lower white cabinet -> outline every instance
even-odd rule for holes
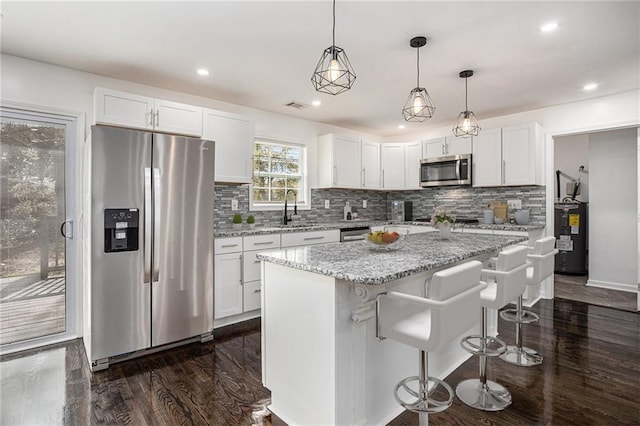
[[[247,251],[243,253],[243,279],[242,283],[243,289],[243,312],[250,312],[261,308],[261,300],[260,296],[261,288],[261,261],[257,259],[256,255],[262,251],[257,250],[255,251]]]
[[[219,319],[242,313],[243,305],[242,280],[242,260],[243,242],[242,237],[233,237],[229,238],[214,239],[214,319]]]
[[[281,241],[282,248],[290,247],[311,245],[334,242],[340,242],[340,230],[327,230],[325,231],[319,231],[299,232],[282,234]]]

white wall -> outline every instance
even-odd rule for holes
[[[637,151],[637,129],[627,129],[589,134],[590,201],[588,218],[589,224],[589,285],[637,292],[637,222],[638,190]]]
[[[575,199],[584,202],[589,202],[589,176],[588,172],[589,146],[589,138],[588,134],[582,134],[569,136],[554,138],[554,168],[576,179],[579,177],[579,166],[585,166],[584,173],[580,176],[580,194]],[[566,183],[572,180],[561,174],[560,179],[560,189],[561,199],[570,194],[566,194]],[[557,198],[557,182],[554,178],[553,187],[555,188],[554,193]]]
[[[309,162],[309,187],[317,187],[316,147],[318,134],[337,133],[346,137],[381,142],[382,138],[378,136],[354,131],[347,129],[260,110],[206,98],[106,77],[2,54],[0,66],[2,71],[1,92],[2,100],[77,112],[86,113],[88,126],[93,122],[93,91],[95,87],[102,87],[220,110],[243,115],[254,121],[256,136],[299,143],[307,145]]]

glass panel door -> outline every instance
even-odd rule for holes
[[[1,118],[0,149],[0,234],[1,239],[0,258],[0,344],[4,345],[64,333],[67,327],[66,278],[66,240],[61,234],[61,226],[66,221],[65,176],[65,149],[68,129],[64,123],[41,119],[24,114],[28,119],[3,113]]]

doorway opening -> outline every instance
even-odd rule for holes
[[[637,245],[638,183],[637,132],[636,128],[623,129],[554,137],[555,200],[554,211],[554,231],[560,253],[556,256],[554,290],[555,297],[631,311],[637,311]]]

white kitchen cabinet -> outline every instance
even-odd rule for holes
[[[523,125],[502,128],[502,150],[503,172],[503,185],[544,185],[543,168],[543,142],[541,138],[540,126],[536,123],[531,123]]]
[[[445,156],[446,137],[441,137],[443,138],[439,138],[422,141],[422,158],[431,158]]]
[[[373,142],[362,141],[361,146],[362,168],[362,188],[369,189],[380,189],[380,176],[381,172],[380,159],[380,144]]]
[[[386,143],[381,145],[382,189],[405,189],[405,144],[399,143]]]
[[[540,127],[536,122],[523,125],[515,126],[499,129],[482,130],[479,135],[473,139],[473,187],[494,186],[544,185],[543,166],[543,141],[540,136]]]
[[[215,181],[230,183],[252,183],[253,171],[254,129],[253,123],[244,117],[234,114],[209,109],[205,109],[203,121],[203,139],[215,141]]]
[[[483,130],[473,139],[472,168],[472,183],[474,187],[502,186],[502,137],[501,128],[493,129]]]
[[[243,312],[250,312],[260,308],[261,274],[261,261],[257,259],[256,255],[262,251],[244,251],[243,256]]]
[[[344,138],[331,133],[318,137],[318,166],[319,186],[326,188],[332,187],[358,189],[361,188],[361,143],[359,140]]]
[[[420,142],[413,142],[405,144],[405,189],[420,189],[420,163],[422,147]]]
[[[242,257],[243,243],[242,237],[232,237],[228,238],[214,238],[214,319],[219,319],[224,318],[242,313],[243,309]]]
[[[158,99],[97,87],[94,91],[94,123],[99,124],[105,124],[140,129],[201,137],[203,112],[202,108],[190,105]]]
[[[311,245],[334,242],[340,242],[340,230],[326,230],[324,231],[313,231],[305,232],[285,233],[281,235],[281,248]]]
[[[422,141],[422,158],[431,158],[452,155],[468,154],[472,153],[472,137],[467,138],[449,136],[433,139]]]

